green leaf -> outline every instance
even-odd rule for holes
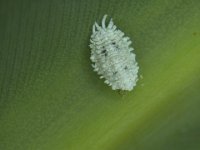
[[[200,74],[200,0],[178,0],[174,1],[152,0],[56,0],[47,1],[2,0],[0,4],[0,121],[0,150],[7,150],[180,150],[195,150],[200,149]],[[143,77],[139,81],[135,89],[123,96],[103,83],[91,68],[89,42],[92,26],[95,21],[100,22],[105,13],[114,19],[114,23],[133,40],[133,45],[138,63],[140,68],[139,72]]]

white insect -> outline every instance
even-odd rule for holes
[[[123,32],[118,29],[117,28],[114,24],[111,17],[111,19],[107,27],[105,23],[107,15],[104,15],[103,19],[102,20],[102,26],[100,26],[95,22],[93,26],[93,32],[91,36],[90,42],[91,42],[90,46],[91,50],[91,56],[90,58],[93,63],[92,65],[95,71],[100,75],[101,75],[100,78],[105,78],[105,83],[112,87],[113,90],[126,90],[131,91],[136,85],[136,83],[138,79],[138,70],[139,68],[137,63],[135,59],[135,54],[131,51],[135,50],[129,45],[132,43],[129,38],[130,37],[125,37]]]

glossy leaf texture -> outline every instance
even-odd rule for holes
[[[73,0],[45,0],[41,1],[13,0],[0,0],[0,150],[7,150],[170,150],[196,150],[200,149],[200,50],[200,0]],[[92,69],[90,59],[89,41],[94,21],[100,22],[104,13],[113,18],[116,25],[132,39],[139,68],[139,73],[142,77],[133,91],[121,95],[103,83]]]

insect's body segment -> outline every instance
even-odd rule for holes
[[[106,28],[105,21],[107,16],[106,14],[103,18],[102,23],[102,27],[99,26],[96,22],[93,26],[93,33],[91,36],[91,42],[90,46],[91,50],[91,56],[90,58],[93,63],[94,72],[95,70],[100,76],[101,74],[100,78],[106,78],[105,83],[106,83],[111,86],[113,90],[118,90],[116,89],[125,90],[132,90],[134,86],[135,86],[138,79],[138,75],[137,75],[139,67],[138,68],[137,63],[135,60],[135,54],[131,52],[134,50],[130,46],[131,42],[129,38],[128,37],[124,37],[124,33],[122,31],[115,29],[118,27],[116,27],[111,19],[107,27]]]

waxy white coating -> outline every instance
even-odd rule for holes
[[[104,15],[101,26],[99,25],[95,22],[93,26],[93,32],[91,36],[90,42],[91,42],[90,46],[91,50],[91,56],[90,58],[93,63],[92,65],[94,69],[94,71],[98,73],[100,76],[100,78],[105,78],[105,83],[112,87],[113,90],[124,90],[131,91],[136,85],[136,83],[138,79],[138,70],[139,68],[137,63],[135,59],[135,54],[131,51],[135,50],[130,46],[132,42],[131,42],[129,37],[124,36],[124,33],[118,29],[117,28],[114,24],[111,17],[111,19],[107,27],[105,23],[107,15]]]

